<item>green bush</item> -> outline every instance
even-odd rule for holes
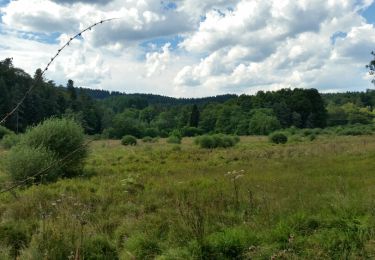
[[[167,143],[176,144],[180,144],[182,139],[180,136],[174,135],[172,135],[167,139]]]
[[[15,133],[5,127],[1,126],[0,127],[0,141],[4,136],[8,135],[13,134]]]
[[[137,145],[137,140],[134,136],[130,135],[125,135],[122,139],[121,141],[122,145],[126,145],[124,146],[131,145]]]
[[[11,179],[15,181],[21,181],[36,174],[42,170],[48,167],[53,164],[56,159],[55,155],[51,152],[47,150],[43,147],[39,147],[35,148],[34,147],[24,146],[18,145],[10,150],[9,154],[7,156],[7,161],[6,165],[7,171],[10,175]],[[52,168],[44,173],[44,176],[36,176],[28,181],[28,183],[39,182],[43,179],[43,181],[55,181],[61,173],[56,167],[52,167]]]
[[[288,141],[288,137],[283,133],[279,132],[274,132],[276,133],[272,133],[269,137],[269,138],[272,143],[279,144],[284,144]]]
[[[351,125],[343,127],[339,127],[336,129],[336,133],[339,135],[348,135],[352,136],[367,135],[371,135],[373,132],[373,130],[371,126],[367,125],[362,125],[356,124],[358,125]]]
[[[63,165],[60,165],[64,177],[71,177],[76,176],[81,173],[84,159],[86,158],[88,150],[84,143],[85,140],[83,128],[78,123],[71,119],[63,118],[64,119],[52,118],[46,120],[35,127],[28,130],[22,138],[20,145],[36,148],[42,147],[55,155],[57,159],[65,159],[68,155],[68,160],[65,160]]]
[[[314,134],[310,134],[312,135],[308,135],[310,136],[308,137],[310,141],[313,141],[318,137]]]
[[[7,134],[1,139],[0,144],[3,148],[8,149],[9,149],[16,145],[20,142],[21,138],[20,139],[21,135],[11,134]]]
[[[221,147],[225,148],[234,146],[235,145],[240,141],[239,137],[220,134],[217,134],[213,135],[204,135],[196,138],[194,142],[202,148],[212,149],[215,148]]]
[[[11,149],[7,161],[8,172],[14,180],[20,180],[23,178],[28,177],[47,167],[60,159],[64,161],[51,168],[44,179],[49,181],[56,180],[58,176],[65,177],[72,177],[81,173],[83,165],[83,161],[87,154],[87,148],[84,144],[84,139],[83,128],[74,121],[69,119],[61,119],[53,118],[45,121],[35,127],[30,129],[23,135],[19,144]]]

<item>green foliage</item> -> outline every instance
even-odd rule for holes
[[[285,133],[279,132],[276,132],[272,133],[269,137],[269,138],[272,143],[279,144],[283,144],[287,143],[288,139],[287,135],[283,134]]]
[[[154,143],[158,142],[158,138],[154,137],[155,138],[148,136],[146,136],[142,138],[142,141],[145,143]]]
[[[83,162],[87,155],[87,148],[84,144],[84,136],[82,127],[73,120],[64,118],[62,119],[52,118],[46,120],[35,127],[28,130],[23,137],[20,144],[21,147],[29,147],[35,149],[41,148],[50,153],[57,159],[62,159],[69,155],[69,160],[66,160],[63,165],[59,166],[64,177],[72,177],[80,174],[83,166]]]
[[[21,135],[11,134],[7,134],[9,135],[6,135],[1,139],[0,144],[3,148],[8,149],[9,149],[18,144],[21,140]]]
[[[129,145],[133,146],[137,145],[137,140],[134,136],[130,135],[125,135],[121,140],[122,145]]]
[[[4,223],[0,225],[0,244],[4,246],[4,245],[10,248],[10,252],[9,252],[13,259],[15,259],[19,256],[20,250],[27,246],[28,242],[29,242],[29,238],[27,234],[27,230],[21,225],[18,223],[14,222],[10,222],[8,223]]]
[[[258,244],[258,240],[255,235],[250,232],[244,227],[239,227],[237,228],[228,228],[221,232],[217,232],[212,234],[207,237],[205,242],[204,249],[204,259],[244,259],[244,254],[250,246],[255,246]]]
[[[192,137],[196,136],[204,134],[202,133],[204,132],[200,129],[195,127],[183,127],[181,130],[181,135],[184,137]]]
[[[7,129],[6,127],[0,126],[0,140],[5,136],[7,135],[14,134],[11,130]]]
[[[7,157],[7,162],[6,167],[9,174],[13,181],[22,181],[29,177],[31,177],[35,175],[39,172],[49,167],[56,160],[56,156],[50,151],[43,147],[38,147],[36,148],[24,145],[18,145],[11,149]],[[58,178],[61,173],[58,169],[53,168],[45,172],[43,176],[39,176],[39,175],[34,178],[29,179],[27,183],[40,182],[41,180],[46,181],[54,181]]]
[[[354,136],[361,135],[371,135],[374,131],[374,130],[372,126],[364,125],[351,125],[353,126],[339,127],[335,129],[335,130],[338,135],[350,135]]]
[[[106,238],[102,236],[93,236],[85,240],[83,245],[84,259],[95,260],[114,260],[119,259],[115,246]]]
[[[158,240],[153,237],[149,236],[146,234],[139,234],[129,238],[125,245],[126,248],[138,259],[154,259],[162,252],[159,244]]]
[[[250,120],[249,131],[251,134],[262,135],[267,135],[276,130],[280,129],[281,127],[280,123],[276,117],[272,115],[272,113],[268,111],[260,110],[256,110]]]
[[[180,144],[182,139],[179,135],[171,135],[169,138],[168,136],[167,143],[176,144]]]
[[[222,148],[226,148],[231,147],[235,145],[240,141],[239,137],[220,134],[217,134],[213,135],[205,135],[195,138],[195,143],[201,147],[201,148],[205,148],[210,149],[222,147]]]

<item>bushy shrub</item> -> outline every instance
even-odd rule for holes
[[[16,145],[20,142],[21,138],[21,136],[20,135],[12,134],[7,134],[1,139],[0,144],[3,148],[8,149],[9,149]]]
[[[194,142],[202,148],[212,149],[213,148],[223,147],[224,148],[231,147],[235,145],[239,142],[239,137],[220,134],[217,134],[213,135],[204,135],[196,138]]]
[[[50,181],[56,180],[59,177],[72,177],[77,175],[81,172],[83,165],[83,161],[87,154],[87,148],[84,144],[84,136],[82,127],[78,125],[75,121],[68,119],[61,119],[53,118],[47,120],[33,128],[29,129],[22,137],[20,143],[11,149],[7,157],[7,167],[9,175],[15,180],[20,180],[34,175],[52,165],[54,166],[46,172],[44,174],[43,180]],[[36,176],[35,181],[41,181],[41,176]],[[53,164],[60,160],[64,160],[63,163]]]
[[[137,145],[137,140],[134,136],[130,135],[125,135],[122,139],[121,141],[122,145],[130,145],[134,146],[132,145]]]
[[[180,144],[182,139],[180,136],[176,135],[172,135],[167,139],[167,143],[176,144]]]
[[[20,143],[21,146],[27,146],[33,148],[39,148],[41,147],[55,156],[57,160],[64,159],[68,156],[68,160],[64,160],[64,164],[59,165],[59,167],[62,171],[63,177],[72,177],[81,173],[83,165],[83,162],[87,155],[87,148],[84,144],[85,139],[83,128],[78,123],[71,119],[65,118],[61,119],[55,118],[50,118],[35,127],[28,130],[24,135]]]
[[[279,144],[284,144],[288,141],[288,137],[283,133],[279,132],[274,132],[276,133],[272,133],[269,137],[269,138],[272,143]]]
[[[356,124],[358,125],[352,125],[343,127],[339,127],[336,129],[336,133],[339,135],[349,135],[353,136],[364,135],[371,135],[373,132],[373,130],[371,126],[367,125],[362,125]]]
[[[19,145],[11,149],[7,157],[7,161],[6,165],[7,171],[10,175],[11,178],[15,181],[22,181],[29,177],[34,175],[53,164],[56,159],[55,155],[51,152],[47,150],[43,147],[38,147],[36,148],[27,146],[23,146]],[[52,167],[52,168],[44,173],[44,176],[35,176],[35,178],[30,179],[27,183],[39,182],[43,177],[43,181],[52,181],[56,180],[61,172],[56,167]]]
[[[0,138],[1,140],[4,136],[8,135],[13,134],[13,132],[5,127],[1,126],[0,127]]]

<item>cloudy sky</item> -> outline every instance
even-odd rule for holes
[[[0,59],[13,56],[15,65],[32,74],[37,68],[45,66],[57,50],[71,36],[95,22],[108,18],[120,18],[113,21],[99,25],[66,48],[46,74],[47,79],[63,85],[69,78],[74,80],[77,86],[123,91],[129,93],[152,93],[173,96],[195,97],[231,93],[254,93],[260,90],[272,90],[297,87],[314,87],[323,92],[362,90],[373,87],[365,66],[371,59],[370,51],[375,50],[375,0],[181,0],[0,0]]]

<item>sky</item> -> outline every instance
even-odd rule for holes
[[[37,68],[43,68],[60,47],[73,35],[90,25],[103,19],[113,18],[117,19],[97,26],[69,45],[52,65],[45,75],[46,79],[64,85],[71,78],[76,86],[132,93],[150,93],[178,97],[203,97],[229,93],[240,94],[253,94],[260,90],[266,91],[284,88],[316,88],[322,92],[362,91],[373,87],[366,66],[372,58],[371,51],[375,50],[375,4],[373,0],[173,0],[0,0],[0,60],[12,56],[14,65],[33,75]]]

